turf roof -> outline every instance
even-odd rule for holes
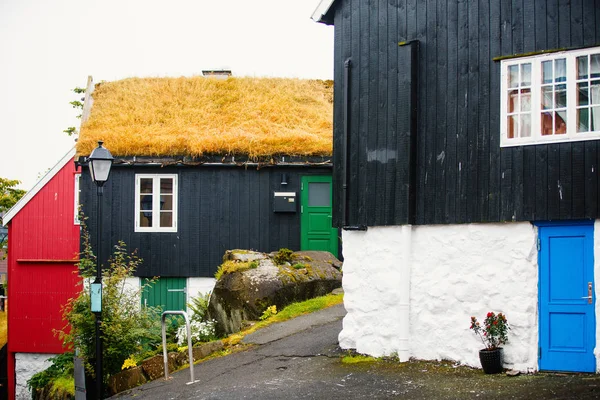
[[[229,155],[256,158],[278,155],[303,156],[329,156],[332,152],[333,89],[331,81],[272,78],[229,78],[225,80],[201,77],[174,78],[134,78],[97,84],[92,95],[94,99],[89,117],[82,125],[77,145],[78,155],[89,155],[99,139],[104,141],[106,146],[115,156],[190,156]]]

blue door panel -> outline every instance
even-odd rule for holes
[[[595,345],[595,318],[593,288],[593,224],[581,224],[577,225],[539,226],[540,245],[539,260],[540,274],[539,278],[540,328],[540,353],[539,366],[541,370],[584,372],[596,372],[596,361],[593,352]],[[592,299],[591,305],[587,298],[589,284],[592,288]]]

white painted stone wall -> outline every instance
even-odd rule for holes
[[[32,396],[27,386],[27,381],[35,374],[48,368],[52,364],[47,360],[50,358],[56,356],[56,354],[24,353],[15,353],[15,374],[16,378],[15,387],[15,400],[31,400]]]
[[[212,291],[216,282],[215,278],[190,277],[187,281],[187,303],[191,303],[191,298],[196,297],[200,294],[203,295]]]
[[[537,295],[538,268],[537,264],[536,229],[531,223],[374,227],[365,232],[343,231],[344,254],[343,281],[347,314],[343,322],[343,329],[339,336],[340,346],[376,356],[397,354],[403,362],[410,357],[420,359],[448,359],[479,368],[478,351],[484,346],[469,328],[472,314],[482,321],[488,311],[505,312],[512,329],[509,334],[509,343],[504,346],[505,367],[523,370],[537,370]]]

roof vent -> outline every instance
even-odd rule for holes
[[[221,69],[219,70],[202,70],[202,73],[204,77],[211,77],[219,79],[226,79],[231,76],[232,76],[232,71],[230,70]]]

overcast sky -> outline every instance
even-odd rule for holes
[[[68,103],[79,98],[70,89],[86,86],[87,75],[92,75],[95,82],[116,80],[134,76],[186,76],[199,75],[203,69],[230,68],[236,76],[270,76],[333,79],[333,28],[313,22],[310,17],[320,0],[159,0],[0,0],[0,177],[21,180],[23,189],[30,189],[41,174],[62,158],[75,142],[62,131],[70,126],[78,126],[77,113]]]

